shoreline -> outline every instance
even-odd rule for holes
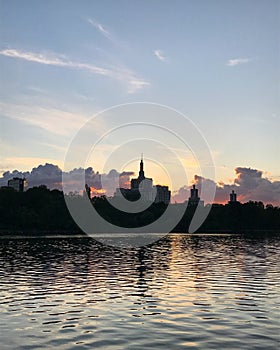
[[[75,231],[57,230],[53,231],[47,230],[0,230],[0,238],[36,238],[61,237],[61,238],[65,237],[69,238],[74,237],[90,237],[92,236],[80,231]],[[178,232],[172,231],[166,234],[200,235],[245,235],[243,236],[252,235],[280,235],[280,230],[264,229],[255,230],[249,229],[242,230],[237,230],[233,231],[229,230],[211,230],[197,231],[193,233],[185,232]],[[103,232],[96,232],[91,235],[105,235],[136,234],[132,232],[130,233]],[[142,234],[162,234],[159,232],[148,232]]]

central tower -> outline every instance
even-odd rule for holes
[[[143,152],[141,155],[140,168],[138,179],[140,180],[141,178],[141,180],[145,179],[144,170],[143,156]]]
[[[152,179],[150,178],[146,178],[144,172],[144,167],[143,154],[141,154],[140,167],[138,178],[131,179],[131,189],[139,189],[141,183],[147,191],[150,191],[152,188]]]
[[[138,200],[140,196],[146,201],[158,203],[163,202],[161,203],[169,204],[171,196],[171,192],[169,191],[168,186],[163,186],[159,185],[153,186],[153,178],[145,178],[144,167],[143,154],[141,154],[139,174],[137,178],[131,178],[131,189],[123,188],[117,188],[114,196],[118,197],[123,196],[128,199],[133,201]]]

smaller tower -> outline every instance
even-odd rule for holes
[[[198,190],[195,185],[193,185],[190,191],[190,196],[188,200],[188,205],[191,206],[195,206],[199,205],[204,206],[204,201],[199,199],[201,198],[198,195]]]
[[[8,181],[8,187],[14,188],[16,191],[20,192],[24,192],[24,189],[25,191],[27,185],[26,180],[25,178],[24,178],[15,177],[9,180]]]
[[[85,191],[89,199],[91,199],[91,190],[90,185],[89,187],[86,183],[85,187]]]
[[[229,203],[236,203],[237,201],[237,195],[234,191],[233,189],[232,192],[230,194],[230,198]]]
[[[191,190],[191,195],[190,199],[195,200],[199,200],[198,193],[198,188],[197,190],[194,184]]]

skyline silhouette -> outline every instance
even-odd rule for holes
[[[272,181],[264,177],[262,172],[255,169],[238,167],[236,170],[236,177],[232,183],[228,184],[217,183],[214,203],[227,203],[230,192],[234,191],[238,194],[238,199],[242,202],[246,202],[251,200],[256,201],[261,201],[267,204],[272,204],[276,206],[280,206],[280,181]],[[131,179],[134,174],[132,171],[124,171],[120,173],[113,169],[107,174],[96,172],[90,167],[86,169],[81,168],[70,170],[80,177],[85,170],[85,181],[91,188],[92,196],[97,196],[106,195],[112,197],[117,187],[129,188]],[[56,165],[47,163],[44,165],[40,165],[30,171],[24,172],[15,170],[5,172],[0,179],[0,186],[7,186],[9,180],[15,177],[26,178],[27,182],[29,188],[36,186],[45,185],[51,189],[62,189],[62,170]],[[189,196],[191,187],[195,184],[200,192],[201,181],[214,181],[210,179],[204,179],[197,174],[192,181],[179,189],[172,190],[171,201],[180,203],[185,201]],[[75,184],[68,187],[70,192],[76,189]],[[108,192],[102,188],[102,184],[108,188]],[[84,188],[80,188],[81,194]]]

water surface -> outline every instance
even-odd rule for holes
[[[0,339],[1,349],[139,349],[278,349],[280,345],[280,281],[280,237],[243,238],[239,236],[195,235],[172,234],[147,247],[139,248],[121,248],[105,246],[91,238],[84,237],[70,238],[34,238],[0,239],[0,276],[1,280],[0,301]]]

